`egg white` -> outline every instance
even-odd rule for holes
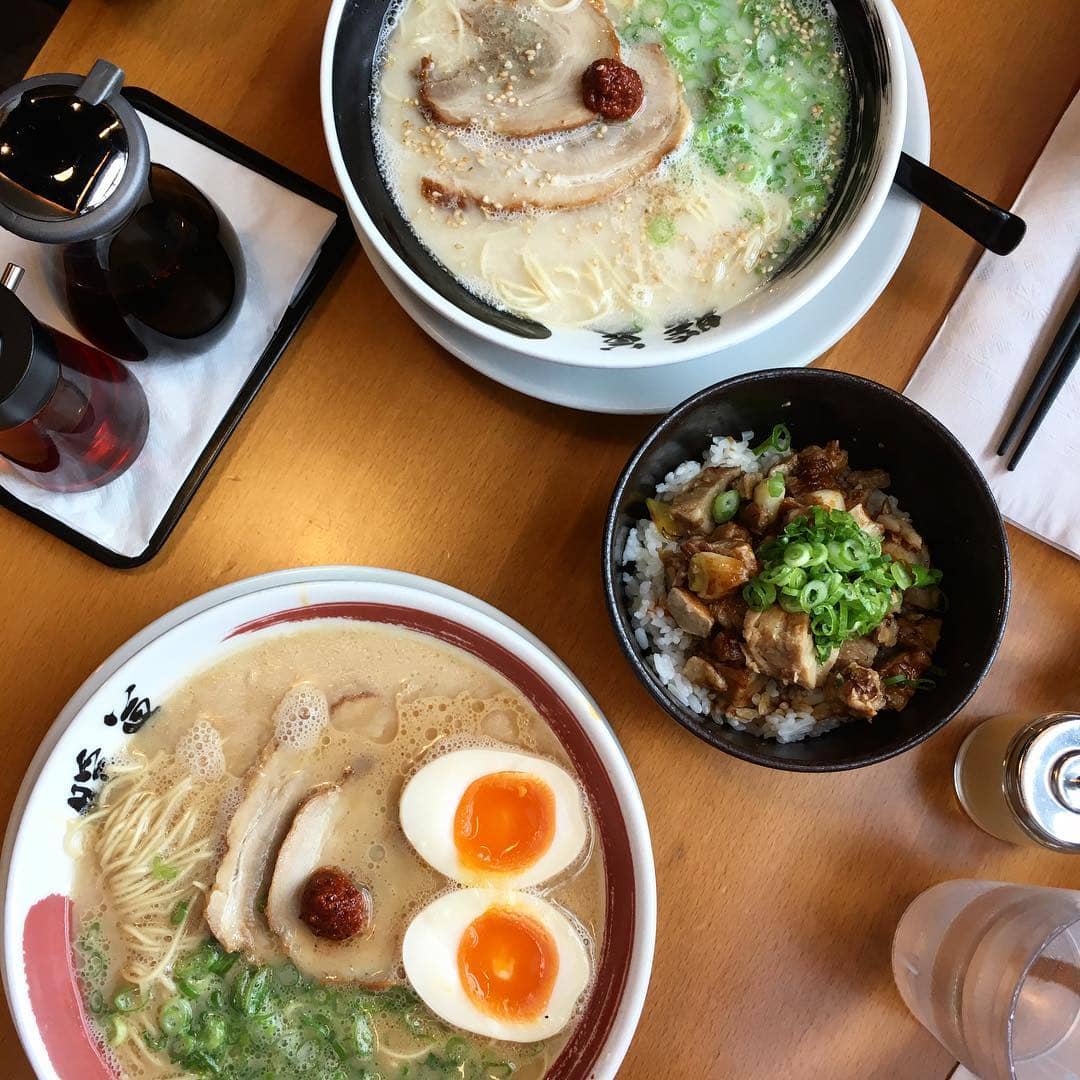
[[[434,900],[414,917],[404,936],[402,951],[405,971],[411,985],[430,1010],[450,1025],[479,1035],[512,1042],[536,1042],[557,1034],[570,1022],[578,1001],[589,983],[591,968],[587,946],[566,915],[551,903],[531,893],[503,889],[467,888],[447,892]],[[457,957],[461,937],[472,922],[493,906],[519,911],[543,926],[555,941],[559,960],[558,970],[547,1007],[537,1019],[516,1021],[491,1016],[476,1006],[462,984]]]
[[[544,758],[514,751],[475,747],[443,754],[424,766],[409,780],[402,793],[399,809],[400,821],[405,835],[422,858],[442,874],[464,885],[496,885],[509,888],[538,885],[554,877],[577,859],[588,841],[589,829],[581,788],[565,769]],[[551,845],[535,863],[518,871],[505,872],[477,870],[462,864],[454,839],[454,819],[460,800],[471,783],[487,774],[517,771],[537,777],[551,787],[555,802],[555,826]]]

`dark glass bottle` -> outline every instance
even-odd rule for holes
[[[53,491],[74,492],[100,487],[123,473],[138,458],[148,436],[149,412],[146,397],[136,377],[119,362],[99,350],[38,322],[14,294],[22,269],[10,265],[0,281],[0,403],[0,454],[20,476],[40,487]]]
[[[120,92],[123,73],[113,65],[98,60],[88,76],[49,75],[28,79],[0,96],[0,224],[19,235],[56,246],[61,287],[75,325],[86,338],[115,356],[128,361],[205,349],[228,330],[240,306],[245,288],[244,259],[238,238],[224,215],[202,192],[175,171],[150,161],[146,133],[138,116]]]

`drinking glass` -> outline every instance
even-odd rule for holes
[[[894,977],[901,995],[914,1016],[964,1065],[982,1080],[1071,1080],[1080,1077],[1080,892],[993,882],[962,880],[938,884],[920,895],[903,914],[894,937],[892,960]]]

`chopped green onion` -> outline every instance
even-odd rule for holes
[[[799,596],[800,605],[804,611],[809,612],[827,602],[828,594],[828,584],[820,579],[815,579],[808,582],[802,589]]]
[[[447,1041],[444,1051],[447,1061],[451,1064],[456,1066],[464,1064],[468,1057],[469,1045],[465,1039],[458,1036],[454,1036]]]
[[[127,1022],[120,1015],[113,1013],[105,1016],[101,1022],[103,1030],[107,1043],[113,1047],[119,1046],[127,1039],[129,1032]]]
[[[145,1007],[146,1003],[141,998],[136,988],[130,987],[116,994],[113,1000],[113,1005],[117,1012],[124,1013],[136,1012]]]
[[[239,958],[239,953],[226,953],[218,956],[208,965],[208,970],[212,973],[218,975],[224,975],[232,968]]]
[[[182,924],[186,918],[190,907],[190,901],[184,900],[178,902],[174,907],[170,915],[170,924],[173,926],[178,926]]]
[[[171,1038],[169,1044],[169,1052],[174,1061],[183,1059],[187,1057],[195,1051],[196,1045],[194,1037],[187,1033],[180,1033]]]
[[[227,1035],[227,1025],[224,1017],[220,1013],[208,1011],[201,1016],[197,1038],[197,1044],[201,1050],[211,1051],[217,1049],[225,1042]]]
[[[789,429],[783,424],[776,424],[769,437],[762,443],[752,449],[752,453],[756,456],[760,456],[767,452],[785,453],[790,449],[792,438]]]
[[[375,1036],[370,1022],[366,1016],[360,1014],[355,1017],[353,1036],[358,1055],[362,1057],[369,1057],[373,1055],[375,1050]]]
[[[796,542],[789,545],[783,553],[783,562],[790,567],[800,567],[810,564],[813,552],[810,544],[803,542]]]
[[[153,1052],[159,1052],[165,1048],[167,1040],[163,1034],[149,1030],[145,1030],[142,1034],[144,1044]]]
[[[205,980],[200,980],[194,979],[181,975],[177,975],[175,979],[178,989],[183,996],[191,1000],[198,1000],[205,989]]]
[[[774,584],[764,582],[757,578],[746,585],[743,590],[743,598],[751,609],[757,611],[763,611],[775,602],[777,593]]]
[[[769,475],[766,485],[767,492],[771,498],[779,498],[783,496],[785,492],[785,482],[783,474],[777,472]]]
[[[299,971],[293,964],[289,963],[279,968],[275,973],[275,980],[279,986],[286,988],[291,988],[297,986],[301,980],[301,976]]]
[[[675,222],[670,216],[656,215],[651,218],[646,227],[646,232],[650,241],[658,246],[663,246],[671,242],[676,235]]]
[[[164,1005],[160,1012],[159,1021],[161,1029],[167,1036],[173,1036],[187,1031],[190,1027],[193,1013],[190,1003],[182,997],[174,997]]]
[[[898,674],[881,680],[883,686],[912,687],[919,690],[931,690],[936,688],[937,684],[934,679],[926,678],[915,678],[908,676]]]
[[[262,967],[252,971],[245,971],[243,976],[238,982],[234,994],[234,1004],[240,1012],[247,1016],[252,1017],[260,1012],[266,1000],[270,987],[270,980],[272,976],[272,970],[268,967]]]
[[[155,855],[151,862],[151,874],[160,881],[170,881],[175,879],[180,874],[178,869],[164,862],[160,855]]]
[[[901,590],[905,590],[910,587],[914,582],[914,577],[903,561],[898,560],[894,560],[889,567],[890,574],[896,584]]]
[[[718,524],[723,524],[729,521],[735,516],[740,504],[740,497],[737,491],[729,490],[717,495],[713,501],[712,512],[713,520]]]
[[[941,580],[943,575],[941,571],[936,569],[930,569],[917,564],[910,567],[914,577],[914,586],[920,588],[938,584]]]

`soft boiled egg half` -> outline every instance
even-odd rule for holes
[[[514,890],[466,888],[443,894],[418,913],[406,931],[402,945],[405,972],[413,988],[429,1008],[449,1024],[485,1037],[516,1042],[539,1041],[560,1032],[569,1022],[590,978],[590,960],[583,938],[559,908],[534,894]]]
[[[566,770],[543,757],[512,751],[477,747],[445,753],[422,767],[405,786],[400,801],[400,821],[405,835],[423,859],[442,874],[462,884],[519,887],[541,884],[562,871],[581,854],[589,836],[584,797],[578,784]]]

